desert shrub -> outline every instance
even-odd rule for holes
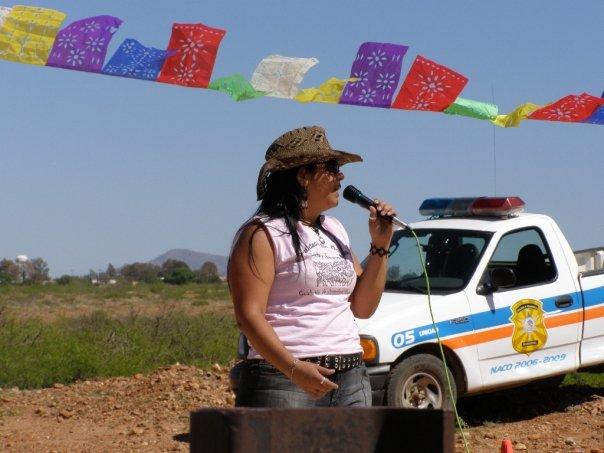
[[[72,277],[69,275],[62,275],[62,276],[58,278],[55,280],[57,284],[62,285],[67,285],[71,283],[72,281]]]
[[[191,282],[195,278],[195,274],[187,267],[180,267],[182,268],[177,268],[171,271],[165,275],[164,280],[165,283],[176,285],[180,285]]]
[[[70,383],[77,380],[105,376],[130,375],[139,372],[145,372],[177,362],[205,367],[215,362],[226,363],[235,357],[238,332],[233,317],[208,313],[192,317],[180,311],[172,311],[156,317],[140,317],[112,318],[101,310],[88,316],[61,320],[48,324],[38,319],[20,320],[0,318],[0,387],[40,388],[50,386],[57,382]]]

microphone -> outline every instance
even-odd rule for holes
[[[343,197],[347,200],[353,203],[357,204],[361,207],[368,210],[370,206],[375,206],[374,201],[365,195],[358,189],[352,185],[348,185],[343,192]],[[392,223],[404,229],[411,229],[406,223],[394,216],[382,216],[378,213],[382,217],[389,219]]]

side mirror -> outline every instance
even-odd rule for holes
[[[489,295],[496,291],[497,288],[494,287],[491,282],[486,282],[484,283],[479,285],[476,290],[477,294],[485,296]]]
[[[514,273],[512,269],[506,268],[496,268],[491,271],[490,276],[490,280],[482,284],[477,287],[477,293],[480,295],[488,295],[493,293],[500,288],[506,288],[514,286],[516,282],[516,278]]]

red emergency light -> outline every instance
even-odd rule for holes
[[[525,204],[521,198],[515,196],[513,197],[492,197],[478,198],[471,207],[472,214],[482,216],[510,216],[523,211]]]

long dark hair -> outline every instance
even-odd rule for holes
[[[300,185],[298,181],[297,176],[300,167],[272,173],[267,179],[265,194],[258,208],[255,213],[256,216],[264,216],[270,219],[281,218],[284,220],[287,230],[284,234],[290,234],[295,252],[298,260],[303,260],[300,238],[297,229],[297,223],[301,217],[301,205],[302,201],[305,197],[304,190]],[[313,172],[317,169],[315,164],[311,164],[304,166],[308,171]],[[251,242],[256,231],[250,238],[250,245],[249,249],[251,252]]]
[[[280,231],[283,235],[290,234],[295,253],[298,261],[303,261],[304,257],[302,251],[300,237],[297,230],[297,224],[301,217],[301,204],[306,195],[304,190],[300,185],[297,178],[297,174],[301,166],[286,170],[272,173],[268,176],[262,201],[254,214],[254,219],[243,224],[235,236],[237,238],[242,230],[251,225],[255,226],[248,243],[248,262],[253,273],[259,277],[255,270],[256,268],[253,252],[252,244],[255,234],[259,231],[267,228],[261,218],[270,219],[280,218],[284,220],[287,231]],[[337,237],[323,227],[321,223],[322,217],[320,215],[317,227],[331,238],[337,246],[343,257],[348,255],[344,246]],[[309,164],[304,166],[309,172],[314,173],[317,169],[316,164]],[[230,258],[228,266],[230,266]]]
[[[254,236],[259,231],[267,228],[259,217],[267,219],[283,218],[288,231],[280,232],[291,236],[297,260],[303,261],[300,237],[297,230],[297,224],[301,216],[301,203],[304,197],[304,190],[300,185],[297,179],[297,174],[300,167],[272,173],[267,178],[264,195],[260,204],[251,220],[244,223],[236,233],[233,246],[242,231],[250,225],[256,226],[249,237],[248,246],[248,262],[253,273],[260,278],[256,271],[257,270],[254,258],[252,244]],[[303,167],[313,173],[316,169],[316,164],[310,164]],[[227,266],[227,275],[230,267],[230,256]]]

